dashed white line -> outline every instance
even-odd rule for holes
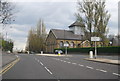
[[[116,73],[113,73],[113,75],[115,75],[120,76],[120,74]]]
[[[62,61],[64,60],[59,60]]]
[[[86,65],[87,68],[92,69],[93,69],[93,67],[87,66]]]
[[[38,60],[37,60],[38,62],[40,61]]]
[[[65,62],[67,61],[62,61]]]
[[[84,66],[84,65],[79,64],[79,66],[85,67]]]
[[[108,72],[105,70],[100,70],[100,71],[104,72]]]
[[[64,58],[68,60],[70,58]]]
[[[44,63],[40,62],[41,65],[44,65],[42,64]]]
[[[72,62],[68,62],[66,63],[70,63]]]
[[[36,57],[35,60],[37,60]]]
[[[52,73],[48,68],[44,67],[51,75]]]
[[[75,65],[77,64],[75,63],[71,63]]]
[[[17,58],[20,56],[16,55]]]
[[[95,69],[102,72],[108,72],[105,70],[99,69]]]

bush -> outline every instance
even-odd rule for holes
[[[116,47],[97,47],[97,52],[100,53],[113,53],[111,54],[115,53],[118,54],[119,52],[120,46]],[[67,48],[68,53],[89,53],[89,51],[93,51],[94,53],[95,48],[93,47],[86,47],[84,48]],[[62,50],[65,54],[65,48],[56,48],[60,50]],[[56,50],[55,48],[54,50]]]

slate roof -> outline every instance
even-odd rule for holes
[[[72,40],[82,40],[82,36],[80,35],[75,35],[72,31],[68,30],[64,30],[56,29],[51,29],[51,30],[55,36],[57,40],[58,39]]]
[[[72,27],[77,26],[81,27],[85,27],[84,23],[76,21],[74,23],[69,26],[69,28]]]

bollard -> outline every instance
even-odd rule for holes
[[[93,51],[90,51],[89,54],[90,58],[93,58]]]

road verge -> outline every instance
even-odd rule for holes
[[[120,60],[113,60],[109,59],[97,58],[98,59],[92,58],[85,58],[85,60],[98,62],[111,64],[120,65]]]

